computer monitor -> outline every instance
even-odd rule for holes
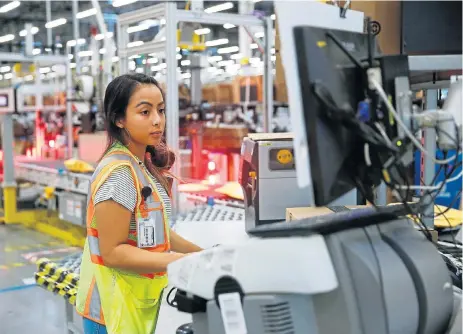
[[[326,205],[354,188],[362,182],[355,181],[364,165],[364,158],[359,149],[362,145],[357,145],[359,139],[358,134],[339,122],[332,120],[340,115],[335,109],[342,110],[355,116],[360,102],[365,99],[365,87],[369,86],[364,72],[348,56],[342,47],[358,60],[363,61],[368,61],[368,34],[303,26],[293,29],[297,59],[304,122],[309,150],[310,169],[313,186],[314,201],[316,206]],[[375,47],[373,57],[377,56],[379,52]],[[333,40],[335,39],[340,43],[341,47]]]

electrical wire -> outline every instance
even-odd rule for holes
[[[178,289],[174,287],[175,288],[171,288],[166,298],[166,302],[167,302],[169,306],[176,308],[177,306],[177,304],[175,300],[175,295],[173,299],[170,298],[172,293]]]
[[[446,164],[454,160],[455,160],[455,156],[446,160],[437,160],[432,154],[427,151],[415,137],[408,128],[403,122],[387,97],[385,92],[380,84],[375,79],[371,78],[370,81],[374,86],[377,92],[385,104],[389,111],[396,121],[402,128],[405,133],[416,147],[424,154],[431,159],[434,163],[439,164]]]

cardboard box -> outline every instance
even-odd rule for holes
[[[379,45],[383,54],[399,54],[401,47],[401,1],[351,1],[350,8],[354,10],[364,12],[365,17],[369,17],[374,21],[379,22],[381,30],[377,37]]]
[[[280,49],[281,47],[279,32],[278,25],[278,19],[275,22],[275,29],[276,33],[275,38],[275,52],[276,58],[275,69],[276,67],[275,81],[276,91],[274,99],[279,102],[288,103],[288,97],[286,83],[285,78],[285,74],[281,57]]]
[[[334,212],[326,207],[300,207],[296,208],[286,208],[286,221],[298,220],[313,217],[320,216],[333,213]],[[350,209],[361,208],[368,207],[364,205],[355,205],[351,206],[345,206]]]

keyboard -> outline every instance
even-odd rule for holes
[[[438,251],[441,255],[446,263],[447,267],[449,270],[452,278],[453,284],[461,289],[462,287],[462,253],[463,249],[462,245],[456,244],[449,242],[442,241],[438,241],[436,246],[437,246]]]

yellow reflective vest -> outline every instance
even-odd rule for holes
[[[167,272],[162,272],[143,275],[107,267],[100,254],[97,224],[94,215],[94,196],[99,188],[116,168],[123,166],[128,166],[132,173],[137,192],[137,202],[135,210],[136,227],[131,225],[127,239],[127,244],[138,247],[139,243],[138,236],[139,221],[145,219],[154,219],[154,242],[142,249],[153,252],[170,252],[170,244],[168,220],[162,199],[155,184],[150,176],[126,147],[121,144],[115,144],[106,154],[93,174],[87,205],[87,237],[83,252],[80,274],[80,278],[76,302],[77,312],[84,317],[106,326],[108,333],[135,334],[149,334],[154,333],[162,297],[162,291],[167,285]],[[152,191],[150,199],[145,200],[141,194],[141,189],[147,186],[151,187]]]

